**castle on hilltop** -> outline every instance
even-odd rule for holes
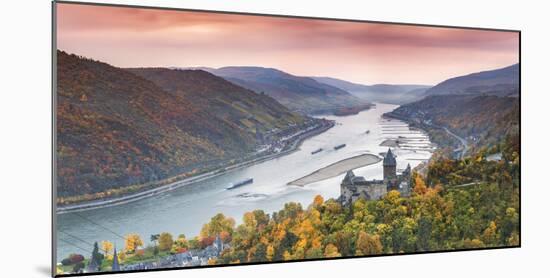
[[[407,197],[410,196],[411,167],[409,163],[406,169],[398,176],[396,168],[397,165],[395,157],[389,148],[383,160],[383,180],[372,180],[368,181],[363,177],[354,175],[353,171],[348,171],[341,184],[341,196],[338,198],[343,205],[349,205],[351,204],[360,198],[367,200],[377,200],[383,197],[388,192],[392,190],[396,190],[400,192],[401,196]]]

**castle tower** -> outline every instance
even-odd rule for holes
[[[383,163],[383,176],[384,180],[388,180],[393,179],[396,177],[396,160],[390,148],[389,148],[384,158]]]

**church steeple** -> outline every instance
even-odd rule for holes
[[[114,248],[113,261],[111,270],[114,271],[120,271],[120,267],[117,254],[116,247],[116,245]]]
[[[98,243],[96,242],[95,242],[91,257],[86,270],[88,271],[86,272],[95,272],[99,271],[100,266],[102,258],[102,257],[99,253]]]

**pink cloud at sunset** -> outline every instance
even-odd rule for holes
[[[330,76],[364,84],[385,83],[395,83],[434,84],[454,76],[507,66],[519,62],[519,33],[478,30],[335,21],[213,13],[67,4],[57,4],[57,47],[62,50],[106,62],[119,67],[162,67],[175,66],[182,67],[203,66],[212,67],[235,66],[253,66],[274,67],[296,75],[311,76]]]

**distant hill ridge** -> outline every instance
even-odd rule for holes
[[[305,114],[314,114],[332,112],[345,108],[361,106],[367,104],[368,102],[350,94],[346,91],[336,87],[327,84],[321,83],[310,77],[306,77],[296,76],[274,68],[270,68],[247,66],[231,66],[216,69],[212,68],[202,67],[194,68],[207,71],[248,89],[255,91],[257,93],[264,93],[268,95],[290,109]]]
[[[406,84],[381,84],[367,85],[355,83],[340,79],[329,77],[311,77],[319,82],[327,84],[347,91],[356,96],[369,101],[396,104],[403,104],[415,101],[421,99],[424,95],[425,91],[431,87],[430,85]]]
[[[480,93],[504,95],[517,95],[519,92],[519,64],[513,64],[513,65],[493,70],[489,70],[451,78],[440,83],[426,91],[425,95],[467,94],[476,94]]]

